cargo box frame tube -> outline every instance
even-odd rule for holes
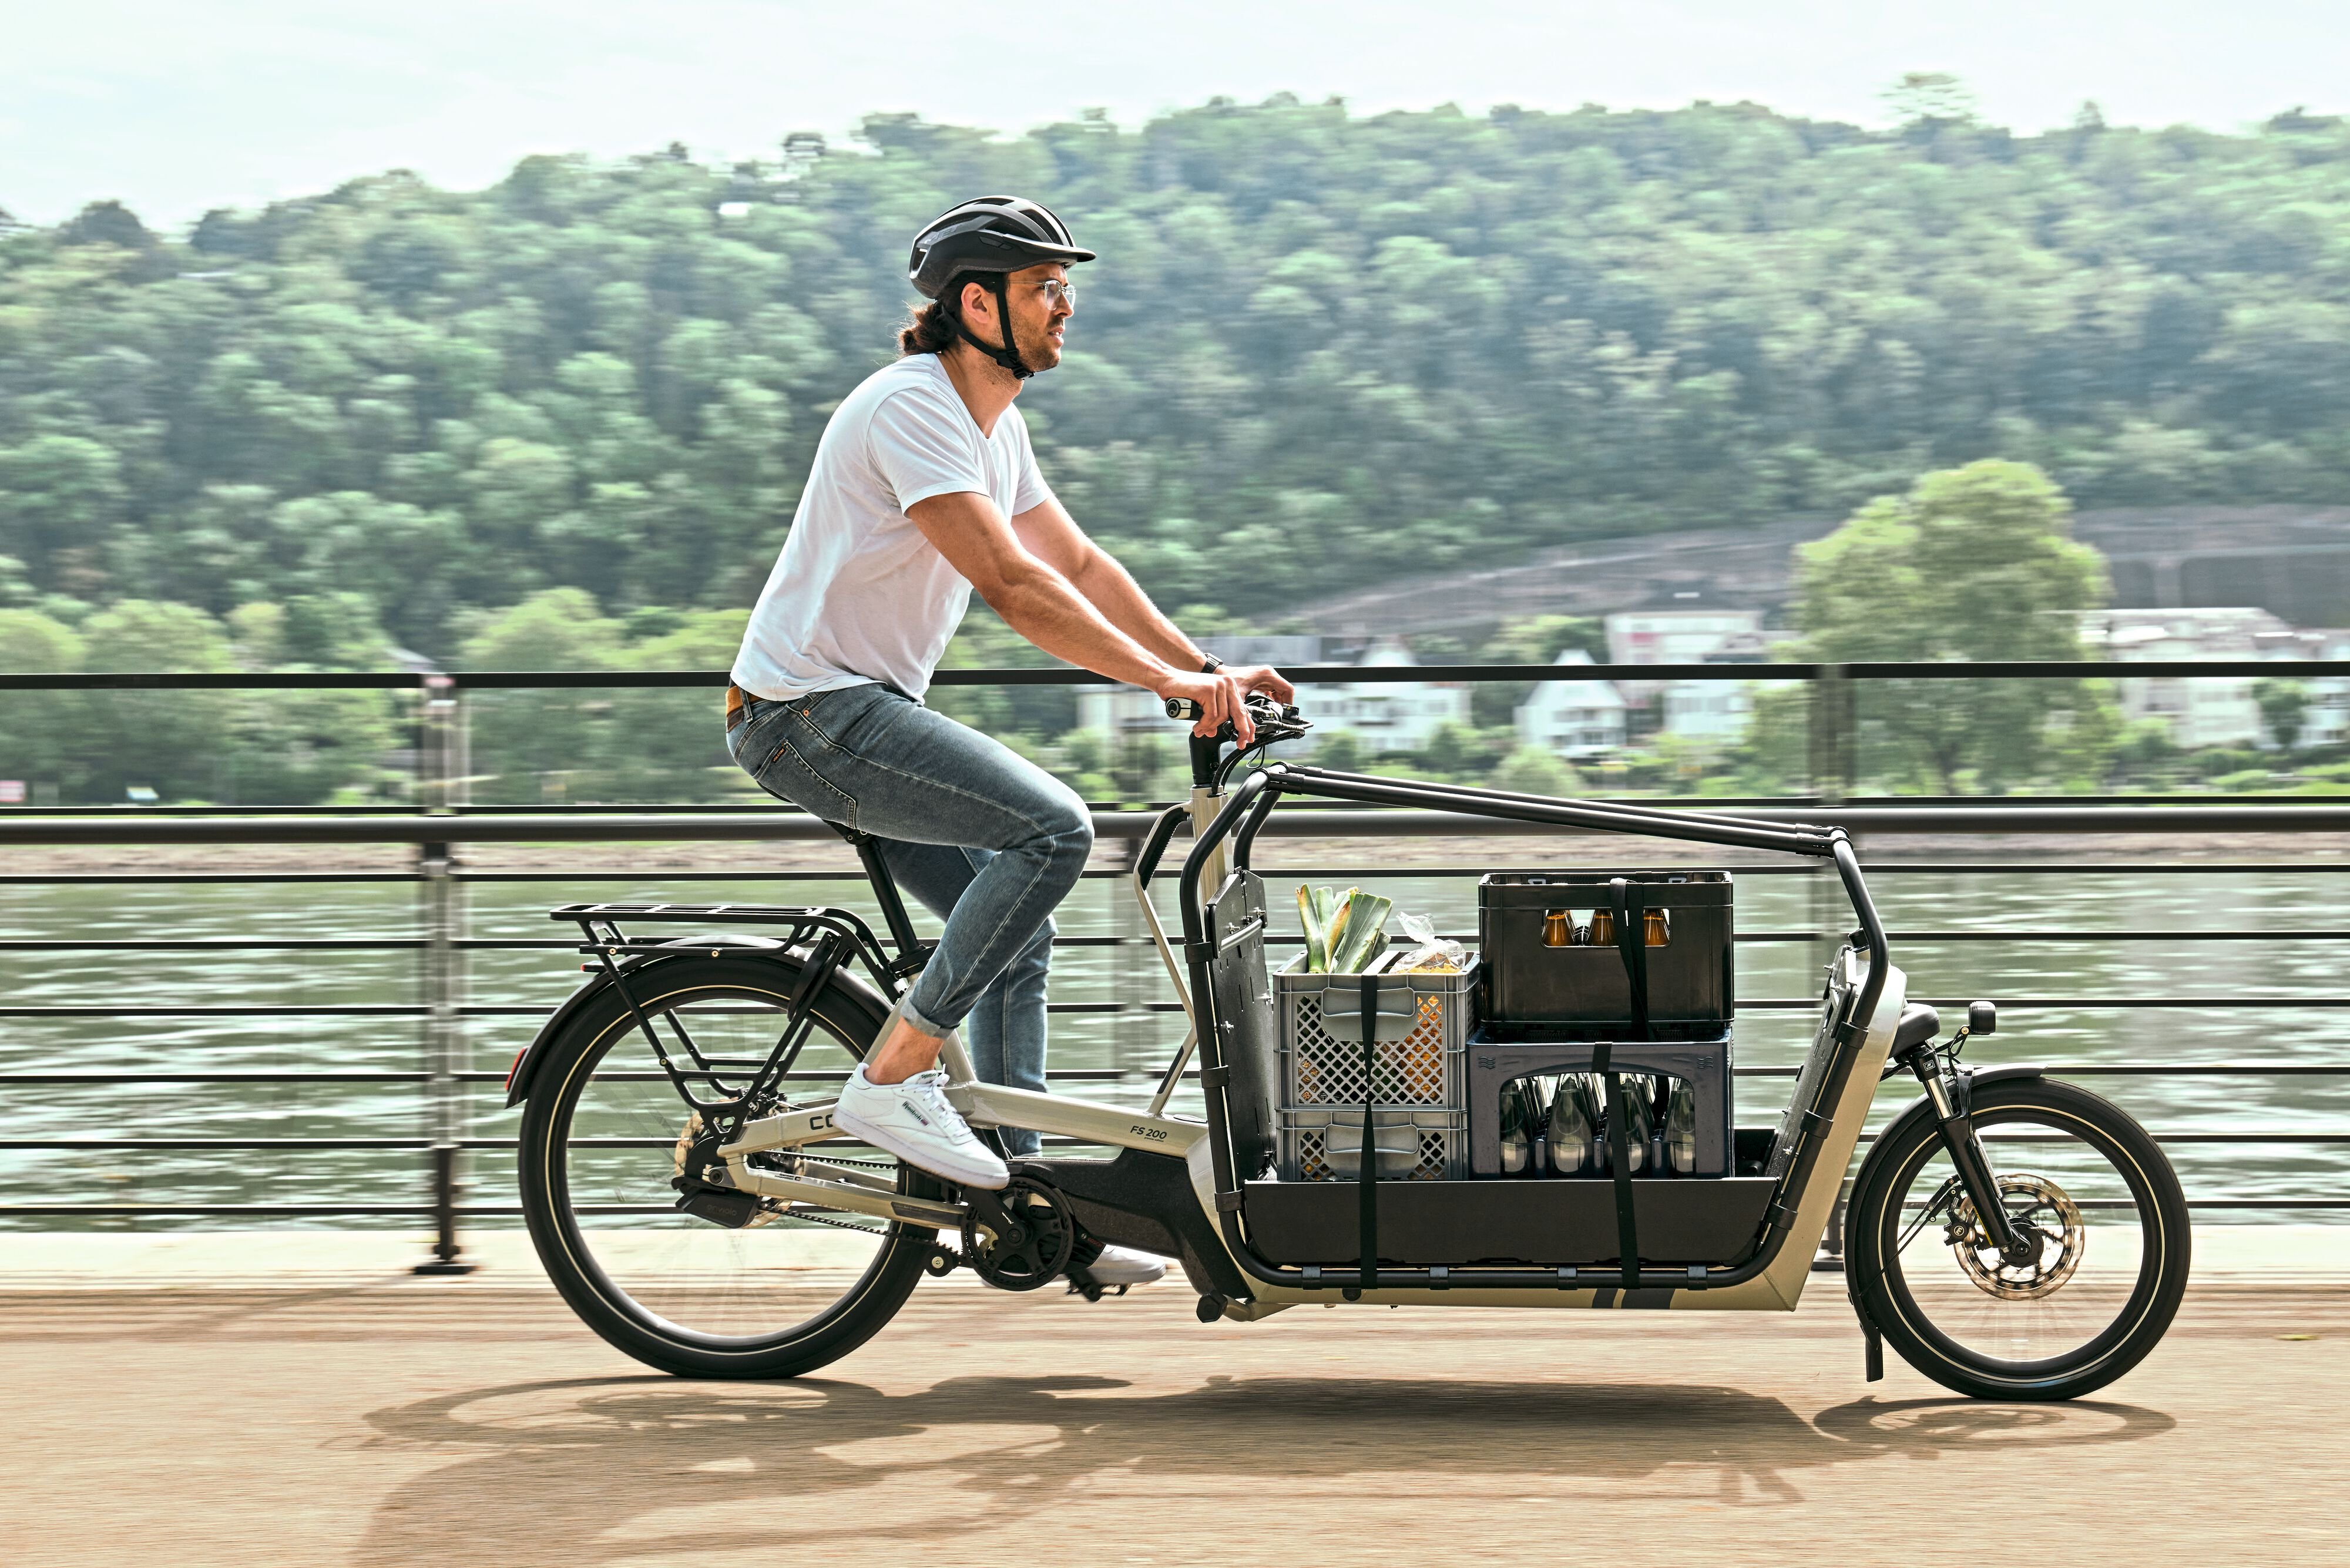
[[[1356,1279],[1366,1289],[1580,1289],[1591,1284],[1571,1270],[1468,1266],[1329,1271],[1280,1263],[1259,1255],[1241,1229],[1246,1198],[1236,1167],[1228,1106],[1229,1078],[1210,966],[1213,952],[1200,882],[1230,838],[1233,871],[1246,871],[1256,834],[1282,796],[1317,797],[1797,855],[1831,862],[1855,914],[1868,960],[1866,976],[1832,1029],[1834,1050],[1813,1103],[1794,1122],[1796,1144],[1755,1236],[1742,1258],[1681,1268],[1606,1271],[1627,1288],[1686,1291],[1731,1288],[1761,1277],[1779,1257],[1818,1169],[1825,1137],[1852,1077],[1890,971],[1889,944],[1845,829],[1405,781],[1274,762],[1249,772],[1195,839],[1179,877],[1179,898],[1197,1021],[1217,1222],[1234,1262],[1257,1282],[1290,1290],[1315,1291]]]

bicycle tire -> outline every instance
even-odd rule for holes
[[[837,1300],[805,1320],[755,1334],[711,1334],[669,1319],[614,1278],[588,1242],[570,1197],[571,1121],[598,1064],[631,1040],[643,1043],[633,1013],[617,990],[608,987],[588,1002],[550,1047],[525,1106],[518,1158],[522,1203],[530,1234],[550,1280],[581,1321],[614,1347],[650,1366],[679,1376],[729,1379],[783,1379],[814,1371],[856,1350],[889,1323],[911,1293],[937,1244],[937,1231],[899,1222],[890,1223],[870,1263]],[[699,1003],[730,1002],[786,1009],[802,976],[798,962],[789,956],[734,954],[660,960],[629,974],[629,987],[649,1017]],[[884,1019],[870,999],[836,982],[820,991],[809,1003],[818,1025],[859,1059],[870,1048]],[[945,1190],[933,1178],[899,1163],[897,1189],[910,1195],[942,1198]],[[671,1097],[681,1122],[688,1110],[665,1081],[656,1090]],[[665,1179],[669,1156],[658,1156]]]
[[[2191,1250],[2188,1207],[2175,1173],[2155,1140],[2126,1113],[2100,1096],[2060,1081],[2031,1077],[1978,1086],[1970,1107],[1978,1130],[2026,1124],[2077,1139],[2107,1161],[2128,1192],[2137,1229],[2138,1259],[2126,1297],[2108,1324],[2068,1354],[2012,1360],[1972,1348],[1935,1323],[1931,1308],[1922,1305],[1901,1247],[1906,1200],[1918,1176],[1942,1151],[1938,1126],[1930,1114],[1908,1113],[1887,1129],[1858,1175],[1849,1207],[1849,1265],[1854,1293],[1882,1337],[1914,1368],[1944,1386],[1975,1398],[2016,1401],[2054,1401],[2079,1397],[2126,1374],[2149,1354],[2169,1327],[2186,1289]],[[1929,1246],[1919,1255],[1919,1278],[1928,1269],[1936,1251]],[[1993,1164],[2008,1178],[1994,1142]]]

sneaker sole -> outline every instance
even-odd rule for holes
[[[962,1186],[993,1191],[1004,1189],[1009,1184],[1009,1170],[999,1162],[993,1162],[991,1167],[951,1168],[952,1161],[938,1160],[927,1151],[918,1153],[899,1144],[880,1129],[836,1106],[834,1126],[927,1172]]]

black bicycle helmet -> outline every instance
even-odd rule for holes
[[[910,283],[926,298],[946,301],[960,336],[1018,378],[1034,374],[1021,358],[1009,331],[1008,274],[1045,263],[1074,264],[1096,259],[1096,253],[1076,246],[1066,224],[1043,204],[1018,196],[991,195],[962,202],[928,223],[914,240],[908,265]],[[980,340],[963,325],[957,304],[946,297],[960,279],[974,275],[992,283],[1006,339],[1001,347]]]

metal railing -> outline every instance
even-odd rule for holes
[[[460,1271],[459,1224],[517,1210],[463,1201],[463,1154],[513,1147],[513,1138],[474,1137],[466,1112],[467,1087],[504,1081],[468,1060],[467,1019],[537,1020],[547,1009],[471,1002],[466,955],[502,950],[569,951],[574,939],[486,939],[469,934],[466,889],[488,882],[611,880],[609,869],[469,870],[457,851],[462,845],[834,839],[827,826],[785,808],[480,807],[463,801],[467,691],[720,686],[723,672],[568,673],[195,675],[126,674],[0,675],[0,691],[361,689],[418,691],[416,809],[187,811],[0,811],[0,843],[17,845],[393,845],[410,847],[411,866],[400,871],[0,873],[0,885],[407,883],[417,888],[418,935],[358,939],[23,939],[0,941],[19,961],[68,953],[381,952],[414,955],[418,1000],[411,1003],[168,1005],[97,1002],[0,1007],[0,1020],[352,1018],[414,1022],[422,1044],[417,1069],[0,1071],[0,1092],[127,1084],[415,1085],[427,1109],[427,1132],[413,1137],[0,1137],[3,1150],[241,1153],[359,1150],[423,1156],[427,1194],[415,1203],[206,1204],[50,1202],[0,1204],[0,1219],[429,1217],[437,1235],[428,1271]],[[2350,664],[2246,662],[2232,664],[1644,665],[1574,667],[1575,680],[1813,682],[1813,794],[1794,800],[1706,804],[1708,809],[1842,825],[1858,836],[2327,834],[2350,832],[2350,802],[2034,798],[1969,803],[1847,799],[1856,680],[2350,674]],[[1870,861],[1871,877],[1991,871],[2018,877],[2097,872],[2161,877],[2350,874],[2350,863],[2300,861],[2060,862],[1949,860]],[[2036,929],[1894,930],[1893,941],[2048,943],[2350,942],[2345,925],[2265,931],[2163,929],[2083,931]],[[1266,833],[1322,839],[1431,835],[1485,837],[1557,831],[1531,824],[1463,821],[1441,813],[1301,808],[1275,814]],[[2133,994],[1996,997],[2006,1009],[2081,1011],[2350,1009],[2350,994]],[[2081,1077],[2350,1078],[2350,1062],[2246,1060],[2181,1064],[2155,1061],[2049,1063],[2052,1071]],[[1321,667],[1285,672],[1303,684],[1519,681],[1557,678],[1555,666]],[[2350,1145],[2350,1125],[2304,1129],[2155,1130],[2167,1145]],[[1108,684],[1083,670],[941,670],[940,685]],[[2350,1192],[2262,1199],[2214,1193],[2194,1196],[2199,1210],[2350,1210]],[[855,870],[663,871],[661,881],[862,881]],[[1150,820],[1142,811],[1097,811],[1097,836],[1131,850]],[[1107,1002],[1053,1002],[1055,1013],[1170,1014],[1178,1004],[1124,997]],[[1740,931],[1740,944],[1818,943],[1821,929]],[[1812,997],[1740,997],[1747,1012],[1809,1012]],[[1107,1083],[1133,1075],[1120,1069],[1058,1069],[1055,1083]],[[1060,947],[1133,947],[1144,937],[1062,937]],[[1740,876],[1814,876],[1810,866],[1741,865]],[[1483,867],[1413,867],[1413,877],[1471,877]],[[1288,867],[1287,875],[1351,877],[1354,867]],[[1740,1076],[1792,1076],[1793,1067],[1740,1067]]]

